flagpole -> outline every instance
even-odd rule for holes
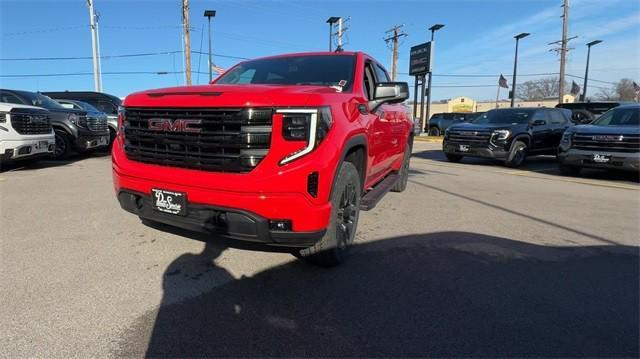
[[[502,86],[498,85],[497,92],[495,107],[497,110],[498,106],[499,97],[500,91],[500,87]]]

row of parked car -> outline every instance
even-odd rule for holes
[[[118,111],[122,101],[114,96],[97,92],[34,92],[4,89],[0,89],[0,162],[4,163],[23,159],[39,157],[51,157],[55,159],[64,159],[74,152],[86,153],[108,148],[113,141],[118,129]]]
[[[461,122],[448,126],[444,133],[443,150],[448,160],[452,162],[460,162],[465,156],[488,158],[498,160],[511,167],[517,167],[523,164],[527,156],[538,155],[555,155],[562,173],[568,175],[576,175],[584,168],[618,169],[636,172],[640,171],[640,104],[621,104],[592,119],[588,124],[575,124],[572,118],[573,111],[563,108],[515,108],[495,109],[479,115],[469,122]]]

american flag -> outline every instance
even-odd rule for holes
[[[499,82],[499,86],[503,88],[509,88],[507,83],[507,79],[501,74],[500,75]]]
[[[633,85],[633,87],[636,94],[636,95],[640,93],[640,87],[634,80]]]
[[[571,94],[575,96],[576,95],[580,93],[581,89],[579,85],[574,81],[572,81]]]

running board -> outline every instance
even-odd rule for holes
[[[399,178],[398,174],[391,174],[380,182],[363,196],[360,203],[360,209],[365,211],[373,209],[377,204],[384,196],[396,183]]]

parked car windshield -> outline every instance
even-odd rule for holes
[[[640,107],[631,107],[629,108],[615,108],[607,112],[597,119],[590,124],[601,126],[640,126]]]
[[[44,95],[37,93],[25,92],[21,92],[19,95],[28,101],[30,105],[41,107],[48,109],[58,110],[59,109],[64,109],[66,108],[55,101],[48,97]]]
[[[222,75],[214,82],[218,84],[262,84],[339,86],[346,90],[350,89],[352,82],[355,65],[355,56],[339,55],[324,55],[320,56],[304,56],[282,57],[255,60],[242,63]]]
[[[83,110],[91,112],[103,112],[98,109],[90,104],[86,102],[80,101],[76,101],[77,105],[79,105]]]
[[[535,109],[502,109],[498,110],[491,110],[478,116],[471,122],[475,124],[526,124],[536,111]]]

